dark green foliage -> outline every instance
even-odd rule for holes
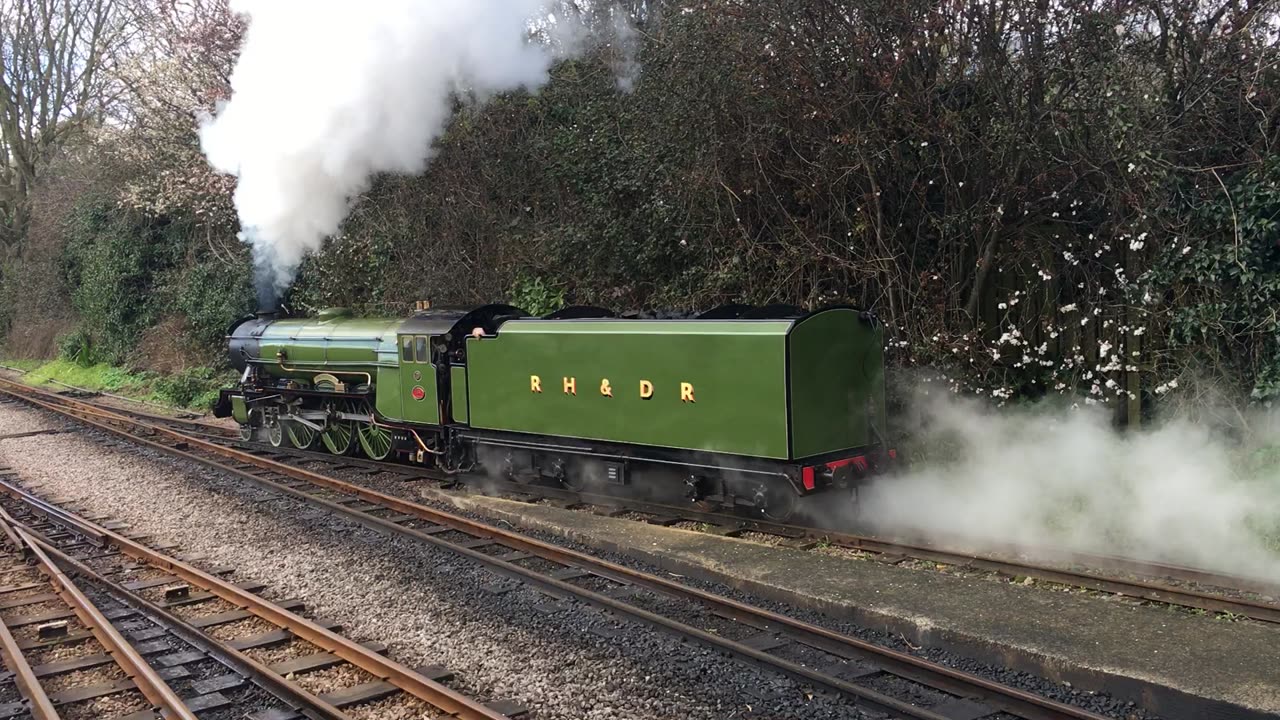
[[[185,238],[190,234],[190,227],[150,219],[116,209],[106,202],[90,199],[78,206],[66,223],[67,247],[64,262],[65,283],[72,289],[72,303],[81,318],[82,326],[93,338],[94,360],[121,364],[136,346],[141,334],[161,317],[164,304],[158,296],[163,288],[163,279],[181,260]]]
[[[234,381],[234,373],[216,371],[205,367],[186,370],[174,375],[156,377],[153,386],[155,395],[161,400],[178,406],[205,409],[211,408],[218,396],[219,390]]]
[[[251,313],[255,309],[251,275],[247,263],[229,267],[211,258],[206,258],[201,262],[195,263],[182,275],[171,289],[175,299],[175,308],[187,318],[187,336],[204,350],[217,355],[221,353],[227,328],[232,321]]]
[[[1168,330],[1171,344],[1209,354],[1201,362],[1229,370],[1232,376],[1252,379],[1251,396],[1256,400],[1271,400],[1280,394],[1280,276],[1280,159],[1272,157],[1264,164],[1228,179],[1221,185],[1209,179],[1177,184],[1179,221],[1186,234],[1165,248],[1145,280],[1150,293],[1163,295],[1170,308]]]
[[[305,263],[286,304],[295,313],[341,304],[360,314],[400,314],[424,298],[440,305],[507,301],[540,312],[566,304],[704,309],[726,302],[857,305],[874,309],[886,322],[890,364],[944,367],[961,387],[1008,399],[1084,390],[1097,402],[1122,399],[1134,374],[1148,390],[1206,364],[1215,383],[1264,400],[1280,393],[1280,351],[1276,339],[1276,153],[1280,133],[1280,51],[1271,35],[1277,10],[1262,4],[1226,4],[1212,14],[1166,0],[1139,5],[1076,0],[1055,4],[1017,0],[944,4],[923,0],[760,0],[750,3],[646,3],[641,22],[640,80],[631,94],[617,91],[607,49],[559,64],[539,93],[512,92],[479,105],[461,101],[424,174],[381,177],[355,203],[341,233]],[[248,264],[227,228],[210,228],[181,218],[207,218],[197,204],[168,218],[138,218],[107,202],[85,201],[74,215],[67,278],[95,354],[118,360],[145,327],[174,315],[185,317],[186,342],[214,356],[225,324],[251,305]],[[6,273],[5,298],[17,292]]]
[[[87,367],[94,365],[98,362],[94,352],[92,335],[83,328],[79,328],[59,339],[58,345],[60,358]]]
[[[1099,402],[1121,398],[1135,350],[1153,388],[1199,357],[1231,370],[1236,385],[1267,386],[1266,304],[1218,307],[1236,287],[1229,264],[1203,277],[1205,301],[1175,291],[1168,304],[1144,302],[1137,278],[1165,261],[1183,238],[1222,237],[1225,218],[1196,217],[1219,181],[1237,189],[1277,142],[1280,108],[1277,50],[1263,31],[1229,32],[1252,21],[1232,10],[1206,21],[1191,14],[1157,24],[1147,8],[1077,1],[1062,7],[1008,0],[990,5],[764,0],[742,6],[704,5],[684,13],[669,3],[659,28],[645,28],[641,80],[632,94],[619,93],[602,56],[560,63],[539,94],[509,93],[479,108],[462,104],[424,175],[382,179],[360,200],[342,235],[305,266],[295,297],[304,308],[335,304],[403,312],[417,299],[464,304],[524,296],[530,278],[563,292],[564,302],[627,309],[646,307],[707,308],[728,301],[812,305],[847,303],[875,309],[889,326],[893,363],[948,367],[963,386],[1007,399],[1083,390]],[[1224,310],[1253,325],[1251,340],[1219,346],[1213,317]],[[1264,204],[1236,201],[1242,234],[1268,232]],[[1165,330],[1174,313],[1199,336]]]
[[[64,283],[71,289],[73,305],[80,317],[80,329],[63,345],[63,356],[84,363],[102,362],[116,364],[129,362],[145,331],[169,317],[183,318],[181,335],[160,340],[182,355],[222,362],[222,339],[230,322],[254,309],[248,261],[243,252],[229,264],[207,251],[197,227],[191,223],[148,217],[99,200],[89,199],[77,206],[65,225],[67,245],[63,260]]]
[[[562,288],[549,285],[541,278],[532,278],[521,274],[516,281],[512,288],[509,303],[535,316],[545,316],[565,307],[564,292]]]

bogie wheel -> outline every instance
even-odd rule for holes
[[[312,448],[318,440],[320,433],[311,427],[295,420],[286,419],[283,422],[287,431],[291,444],[298,449],[306,450]]]
[[[357,442],[358,426],[356,422],[348,420],[331,420],[326,424],[326,429],[321,435],[321,440],[328,451],[335,455],[346,455],[352,452]],[[331,405],[330,410],[338,412],[350,413],[355,411],[353,404],[349,402],[340,402]]]
[[[380,461],[387,459],[392,453],[392,438],[390,430],[384,426],[376,425],[371,422],[359,424],[358,437],[360,445],[366,456],[373,460]]]
[[[251,409],[248,413],[248,422],[239,426],[240,438],[244,441],[248,442],[253,440],[258,428],[263,425],[262,418],[262,411],[258,409]]]
[[[268,441],[274,447],[282,447],[285,443],[285,432],[277,410],[273,408],[266,411],[264,417],[264,425],[267,430]]]

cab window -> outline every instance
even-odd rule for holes
[[[408,336],[407,336],[402,339],[401,359],[403,363],[408,363],[413,362],[413,338]]]
[[[417,363],[429,363],[430,359],[428,345],[428,339],[424,336],[418,336],[414,338],[415,344],[415,354]]]

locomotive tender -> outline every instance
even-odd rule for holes
[[[308,449],[320,445],[337,456],[361,451],[374,460],[397,459],[461,474],[476,469],[522,482],[542,482],[661,500],[682,497],[713,506],[751,509],[777,521],[789,517],[802,497],[847,488],[884,466],[892,455],[880,433],[885,421],[882,331],[874,315],[844,306],[807,313],[788,307],[726,306],[694,318],[670,320],[623,319],[597,308],[571,308],[539,319],[505,304],[460,310],[430,309],[422,304],[409,319],[353,318],[345,309],[329,309],[310,319],[279,319],[264,313],[237,321],[227,336],[231,361],[243,374],[237,387],[222,391],[214,414],[236,418],[246,440],[264,432],[271,445]]]

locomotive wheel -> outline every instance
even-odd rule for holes
[[[248,423],[239,426],[240,439],[247,442],[253,440],[257,430],[262,424],[262,412],[257,409],[251,409],[248,414]]]
[[[308,426],[296,421],[290,420],[283,420],[282,423],[285,427],[290,441],[293,446],[299,449],[306,450],[311,448],[315,445],[320,433]]]
[[[363,423],[359,425],[358,438],[360,445],[366,456],[373,460],[380,461],[384,460],[392,454],[392,439],[390,431],[383,427],[377,426],[372,423]]]
[[[266,411],[264,417],[264,425],[267,429],[268,441],[274,447],[282,447],[285,443],[285,433],[277,410],[273,408]]]
[[[347,420],[330,420],[321,436],[321,439],[326,449],[334,455],[346,455],[352,452],[357,441],[358,426],[356,422]],[[333,405],[331,409],[341,412],[354,412],[354,406],[348,402]]]

